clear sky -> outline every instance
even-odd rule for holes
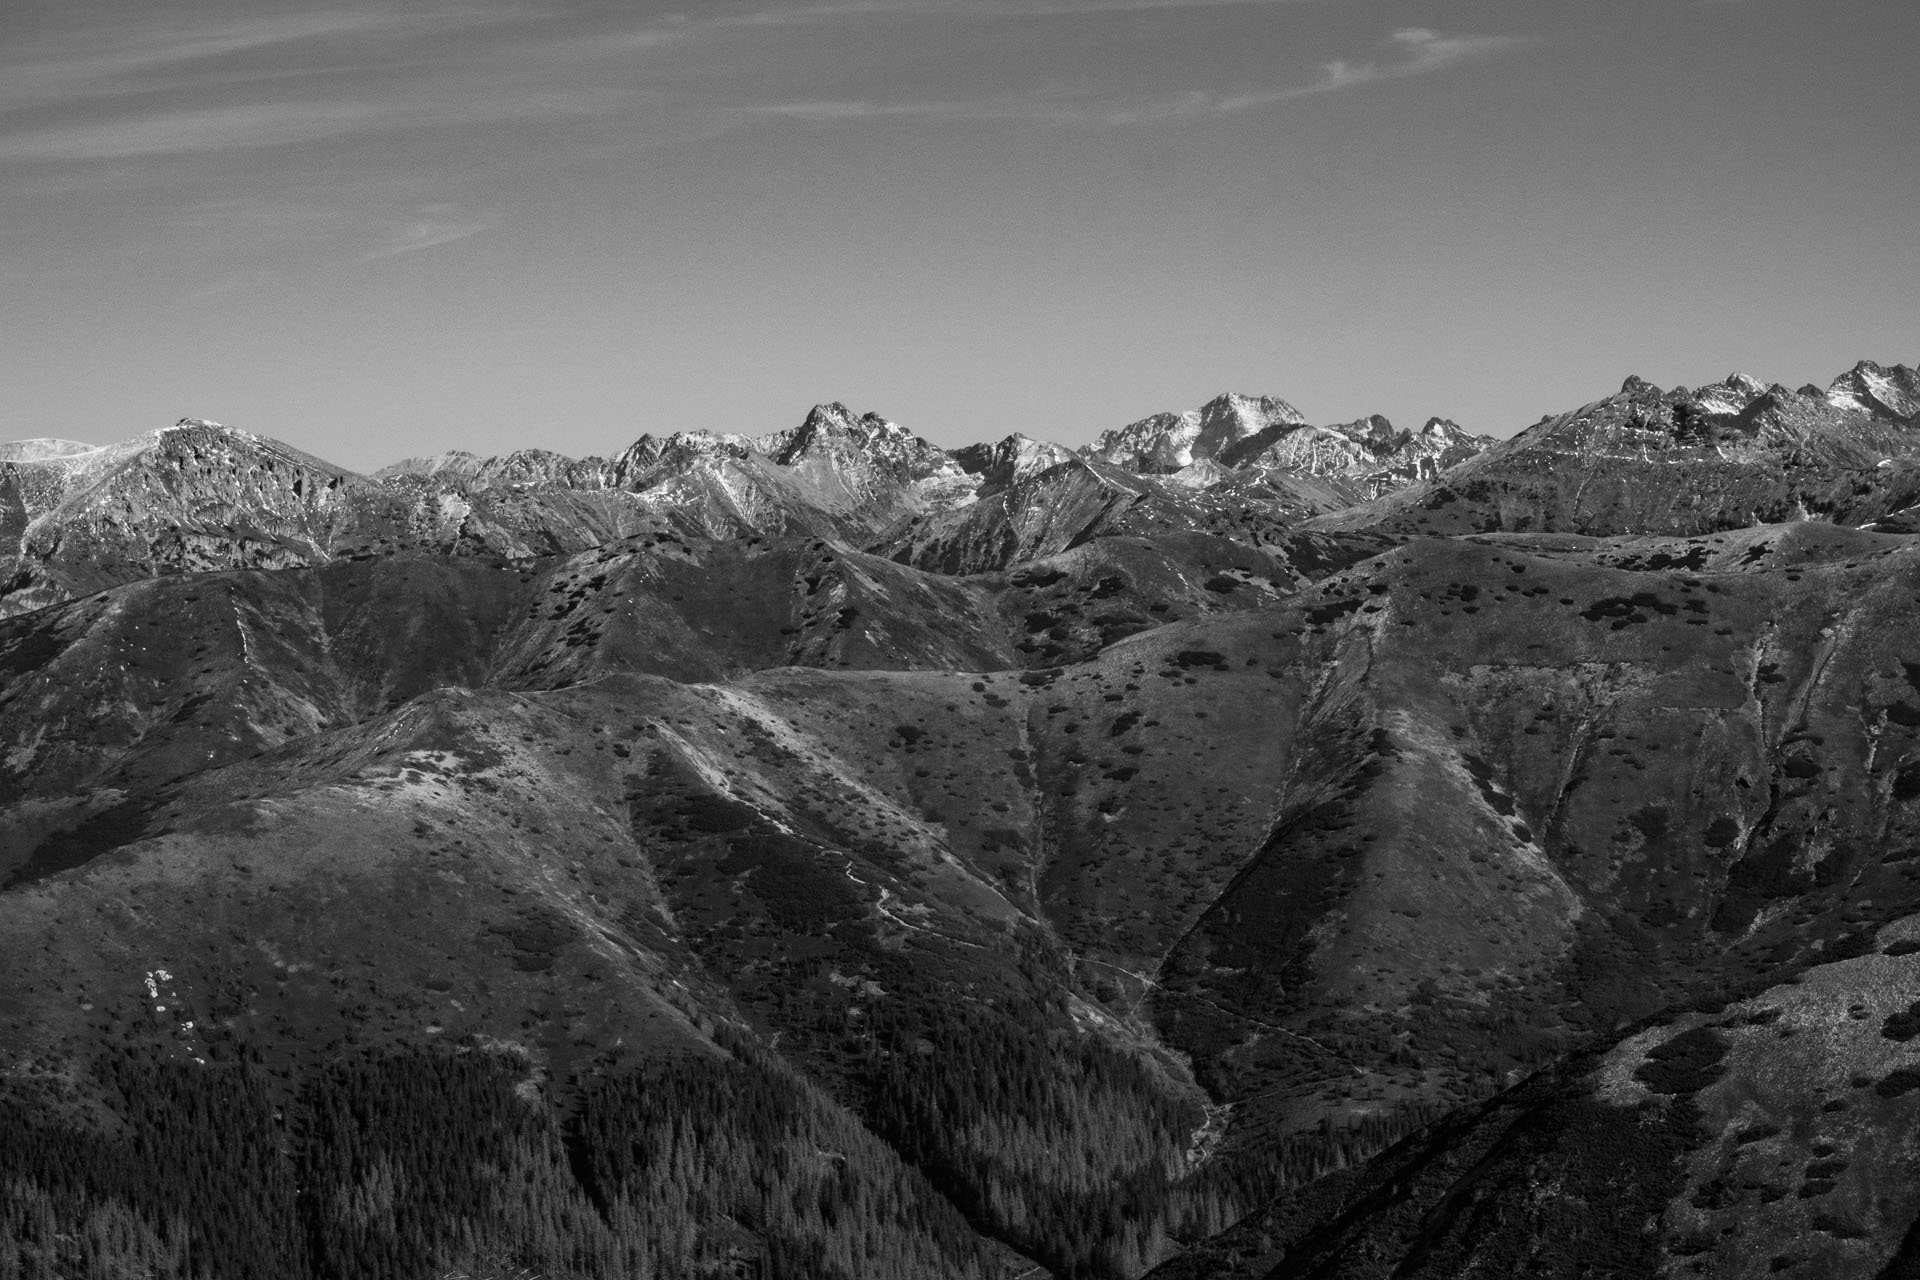
[[[1406,426],[1435,413],[1499,436],[1614,389],[1626,375],[1697,384],[1737,369],[1793,385],[1833,377],[1857,359],[1920,361],[1920,5],[1911,0],[801,0],[693,0],[678,6],[497,0],[374,6],[257,0],[5,0],[0,23],[0,437],[126,438],[191,414],[263,432],[357,469],[440,449],[614,452],[646,430],[776,430],[825,399],[880,412],[948,446],[1018,430],[1072,444],[1155,410],[1190,408],[1223,390],[1282,395],[1323,423],[1380,411]]]

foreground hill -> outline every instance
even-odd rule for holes
[[[1532,523],[1423,534],[1405,516],[1527,451],[1499,445],[1405,491],[1314,517],[1018,442],[946,463],[880,422],[823,411],[780,441],[717,443],[734,510],[755,509],[741,475],[766,476],[834,529],[696,531],[695,506],[632,508],[647,526],[549,555],[437,544],[140,577],[0,622],[0,1057],[0,1274],[286,1275],[845,1276],[1904,1275],[1916,1262],[1920,967],[1920,543],[1889,520],[1867,529],[1815,518],[1629,533],[1555,527],[1552,484]],[[419,460],[376,482],[261,446],[226,482],[235,510],[265,493],[249,546],[318,546],[415,483],[505,494],[602,493],[550,455]],[[1859,367],[1773,468],[1791,485],[1900,444],[1903,374]],[[1676,511],[1659,456],[1604,459],[1539,433],[1640,500]],[[71,494],[134,491],[145,465],[132,456],[77,466]],[[1630,392],[1585,422],[1719,394]],[[144,447],[187,466],[186,440]]]

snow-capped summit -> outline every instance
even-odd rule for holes
[[[1224,393],[1196,409],[1179,414],[1161,413],[1104,433],[1082,452],[1087,457],[1140,472],[1166,474],[1180,471],[1197,460],[1216,457],[1233,446],[1274,427],[1305,425],[1306,419],[1297,408],[1277,397]]]
[[[1858,410],[1874,416],[1912,421],[1920,418],[1920,371],[1904,365],[1885,367],[1871,361],[1861,361],[1830,384],[1825,394],[1828,401],[1838,407]]]
[[[1767,385],[1747,374],[1734,372],[1719,382],[1700,387],[1692,394],[1700,409],[1712,414],[1740,414],[1769,391]]]

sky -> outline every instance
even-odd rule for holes
[[[451,449],[612,454],[645,432],[777,430],[826,400],[882,414],[945,446],[1022,432],[1072,445],[1152,412],[1192,408],[1222,391],[1281,395],[1318,423],[1381,413],[1408,427],[1436,414],[1499,437],[1615,389],[1627,375],[1695,386],[1739,369],[1767,381],[1824,383],[1860,359],[1920,364],[1920,6],[1907,0],[1360,0],[694,0],[675,6],[497,0],[371,5],[250,0],[4,0],[0,19],[0,439],[49,436],[108,443],[196,416],[258,431],[357,470]]]

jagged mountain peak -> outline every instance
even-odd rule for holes
[[[1063,446],[1035,439],[1020,433],[1013,433],[996,442],[971,444],[952,451],[950,455],[962,470],[980,480],[979,496],[985,496],[1074,458],[1076,454]]]
[[[1177,414],[1159,413],[1104,433],[1082,451],[1085,456],[1145,473],[1166,474],[1180,471],[1197,460],[1215,458],[1252,437],[1273,429],[1306,425],[1306,419],[1296,407],[1277,397],[1222,393],[1196,409]]]
[[[1735,371],[1719,382],[1700,387],[1692,393],[1692,402],[1700,409],[1710,413],[1737,414],[1744,412],[1757,401],[1771,393],[1772,389],[1750,375]]]
[[[1860,410],[1876,417],[1887,417],[1908,421],[1920,419],[1920,371],[1901,364],[1886,367],[1872,361],[1863,360],[1831,382],[1825,393],[1827,399],[1836,406]]]
[[[1372,414],[1348,423],[1334,425],[1328,429],[1339,433],[1364,444],[1377,453],[1386,452],[1411,438],[1410,433],[1397,432],[1391,421],[1383,415]]]
[[[871,411],[857,415],[841,402],[835,401],[814,405],[800,425],[753,439],[753,446],[782,466],[793,466],[824,450],[836,454],[857,453],[924,456],[939,451],[903,426]]]
[[[902,433],[905,429],[872,411],[856,415],[843,402],[833,401],[815,405],[802,423],[801,429],[817,431],[834,428],[872,432]]]

